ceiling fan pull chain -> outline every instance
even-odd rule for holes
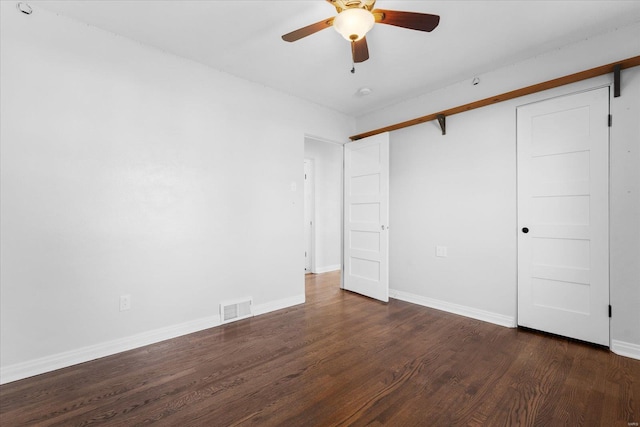
[[[355,59],[354,61],[355,55],[355,41],[352,40],[351,42],[352,56],[352,66],[351,73],[354,74],[355,74]]]

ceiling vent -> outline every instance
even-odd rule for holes
[[[242,299],[220,303],[220,311],[221,323],[223,324],[247,318],[253,316],[252,307],[252,298]]]

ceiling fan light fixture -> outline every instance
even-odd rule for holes
[[[369,10],[358,8],[352,8],[341,11],[336,17],[333,22],[333,27],[348,41],[353,42],[361,40],[374,25],[375,21],[374,15]]]

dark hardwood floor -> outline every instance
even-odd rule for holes
[[[640,361],[617,356],[606,349],[530,331],[506,328],[394,300],[386,305],[339,289],[339,274],[307,275],[307,304],[215,328],[9,384],[0,387],[0,426],[82,426],[102,423],[115,426],[128,426],[155,423],[172,426],[233,426],[237,425],[284,426],[382,425],[401,426],[628,426],[640,423]]]

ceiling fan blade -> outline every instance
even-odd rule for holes
[[[439,24],[440,16],[436,15],[413,12],[408,12],[378,9],[377,9],[372,11],[374,15],[376,22],[415,30],[429,32],[436,28]]]
[[[360,63],[365,61],[369,59],[369,54],[367,42],[365,36],[363,38],[357,41],[351,43],[352,49],[352,55],[354,63]]]
[[[296,30],[282,36],[282,40],[289,42],[293,42],[322,30],[329,27],[333,25],[334,18],[332,17],[319,22],[318,22]]]

